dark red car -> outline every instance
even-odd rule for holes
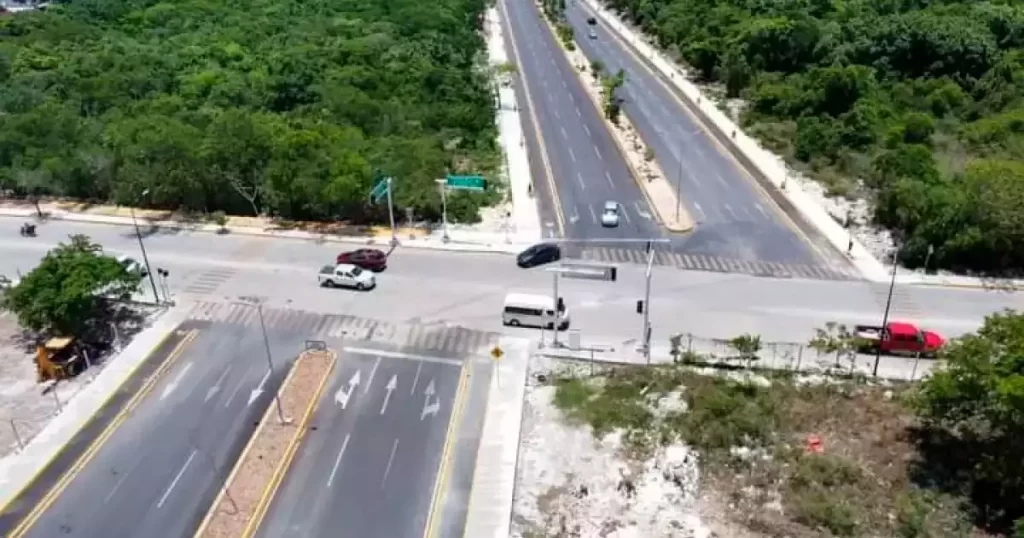
[[[351,264],[370,271],[377,272],[383,271],[387,266],[387,253],[376,249],[358,249],[356,250],[342,253],[337,256],[336,261],[337,264]]]

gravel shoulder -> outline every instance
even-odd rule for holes
[[[226,482],[224,487],[196,535],[203,538],[235,538],[253,534],[258,526],[297,449],[316,404],[335,364],[335,354],[325,351],[311,351],[303,354],[297,359],[279,391],[279,398],[286,421],[283,425],[278,418],[276,406],[271,403],[244,452]]]

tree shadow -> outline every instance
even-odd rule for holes
[[[917,449],[917,458],[909,464],[908,476],[912,483],[924,489],[937,490],[964,499],[966,512],[973,516],[975,525],[990,532],[1004,534],[1012,533],[1014,521],[1024,516],[1024,463],[1017,449],[1024,440],[999,435],[986,439],[980,439],[957,435],[938,427],[919,426],[909,428],[910,439]]]

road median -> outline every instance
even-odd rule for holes
[[[629,171],[654,214],[653,217],[671,232],[682,233],[693,231],[694,221],[681,199],[681,191],[673,189],[649,146],[644,142],[625,111],[620,109],[617,122],[610,121],[603,112],[600,77],[607,74],[592,72],[593,63],[588,60],[573,38],[572,47],[566,47],[552,23],[543,12],[543,6],[537,5],[541,20],[549,31],[568,62],[573,68],[585,92],[592,102],[611,136]]]
[[[270,403],[249,443],[241,455],[209,512],[196,533],[194,538],[247,538],[255,534],[298,448],[317,403],[335,365],[336,357],[333,352],[317,350],[304,352],[295,362],[278,393],[282,413],[286,420],[281,422],[276,403]]]

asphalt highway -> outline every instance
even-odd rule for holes
[[[516,268],[512,256],[400,248],[392,254],[387,271],[378,276],[379,287],[370,293],[320,289],[314,280],[317,269],[340,252],[358,245],[175,231],[155,231],[145,239],[152,265],[170,269],[169,285],[176,300],[183,303],[197,299],[217,300],[261,293],[271,305],[332,314],[350,314],[396,322],[456,324],[473,329],[501,332],[513,336],[540,336],[528,330],[501,327],[500,313],[505,295],[510,291],[550,294],[554,277],[542,268],[527,270]],[[651,319],[656,343],[677,331],[716,338],[730,338],[743,333],[760,334],[765,341],[805,341],[827,321],[851,324],[878,322],[884,311],[888,285],[880,283],[763,278],[734,274],[687,271],[655,266],[651,278]],[[643,319],[635,313],[635,301],[644,297],[644,267],[628,263],[619,265],[617,282],[560,279],[559,290],[572,310],[573,327],[581,331],[582,342],[611,343],[636,339]],[[951,337],[976,328],[986,314],[1006,308],[1024,309],[1024,294],[966,289],[897,285],[889,318],[913,321]],[[89,235],[112,252],[139,257],[137,243],[129,227],[51,221],[40,227],[38,238],[0,237],[0,274],[13,275],[17,269],[28,272],[54,244],[76,233]],[[19,223],[14,219],[0,219],[13,231]]]
[[[401,351],[360,348],[342,348],[333,378],[317,407],[311,426],[284,481],[279,488],[257,535],[264,538],[288,536],[347,538],[422,538],[430,528],[440,528],[444,515],[444,498],[452,473],[441,473],[443,458],[450,454],[454,438],[479,440],[484,406],[476,405],[470,415],[465,413],[473,385],[486,387],[486,375],[471,375],[471,362],[449,358],[416,354],[407,348]],[[475,453],[455,460],[456,474],[472,475]],[[445,522],[447,536],[460,536],[464,521]],[[448,430],[453,421],[457,429]]]
[[[625,239],[637,240],[663,236],[663,228],[652,218],[653,214],[602,119],[572,67],[559,49],[550,31],[546,28],[536,5],[530,0],[503,1],[507,40],[519,62],[519,79],[525,82],[526,112],[529,120],[538,122],[543,138],[542,151],[550,165],[565,225],[564,238],[602,245],[601,240],[610,240],[609,245]],[[600,222],[601,213],[606,200],[621,203],[620,225],[616,228],[604,228]],[[538,183],[545,183],[542,176],[535,176]]]
[[[191,537],[250,434],[253,422],[259,419],[283,379],[288,364],[302,346],[301,339],[284,335],[271,335],[272,352],[281,362],[272,374],[267,367],[261,333],[241,328],[192,322],[192,326],[182,325],[181,330],[198,330],[197,335],[169,360],[174,361],[149,393],[101,445],[90,460],[49,505],[39,506],[42,510],[26,533],[7,535],[46,538],[58,537],[143,536],[150,538],[182,538]]]

